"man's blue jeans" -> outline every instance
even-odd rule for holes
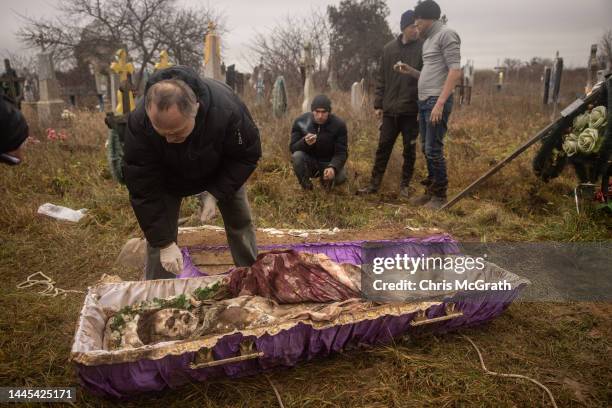
[[[420,137],[423,153],[427,163],[429,191],[432,195],[445,197],[448,183],[446,165],[443,148],[444,148],[444,137],[448,128],[448,120],[452,110],[453,100],[452,94],[445,103],[443,109],[442,120],[435,125],[430,122],[431,112],[439,97],[430,97],[423,101],[418,101],[419,111],[419,123]]]

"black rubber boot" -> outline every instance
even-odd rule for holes
[[[446,193],[447,189],[447,185],[437,185],[433,184],[430,189],[432,196],[430,200],[423,206],[426,208],[437,210],[447,203],[447,195]]]
[[[400,188],[399,194],[399,198],[408,199],[409,199],[413,196],[414,190],[408,185],[401,185]]]
[[[374,176],[376,177],[372,177],[368,186],[364,188],[357,190],[356,195],[363,195],[376,194],[378,191],[382,180],[382,176]]]

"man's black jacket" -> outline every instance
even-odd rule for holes
[[[259,132],[247,108],[228,86],[218,81],[200,78],[194,71],[186,67],[176,66],[157,72],[147,82],[145,92],[153,84],[161,80],[172,78],[184,80],[194,91],[199,102],[195,128],[183,143],[175,144],[169,143],[155,131],[145,111],[144,100],[129,114],[124,147],[123,172],[134,212],[149,244],[156,247],[164,246],[174,241],[176,234],[168,217],[163,195],[187,196],[207,191],[220,201],[233,195],[246,181],[253,172],[261,155]]]
[[[374,108],[383,110],[384,114],[393,115],[416,115],[418,112],[418,79],[406,74],[399,73],[393,70],[393,66],[400,61],[409,65],[421,72],[423,66],[422,55],[423,40],[418,39],[403,45],[401,35],[385,45],[381,59],[379,70],[377,74],[377,84],[375,91]]]
[[[298,151],[302,151],[316,158],[322,162],[330,162],[329,166],[333,167],[338,171],[343,168],[347,159],[348,153],[347,127],[344,121],[331,113],[328,119],[322,126],[314,122],[314,116],[311,112],[307,112],[297,118],[293,123],[290,146],[291,153]],[[316,143],[309,145],[305,142],[304,138],[309,132],[317,135]]]
[[[29,132],[27,123],[21,112],[18,108],[16,103],[9,97],[5,94],[0,86],[0,153],[4,153],[16,150],[20,147],[27,137]]]

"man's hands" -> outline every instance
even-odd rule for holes
[[[383,110],[381,109],[375,109],[375,113],[377,120],[381,120],[383,117]]]
[[[435,125],[441,122],[444,109],[444,105],[452,93],[455,88],[456,84],[458,84],[461,78],[462,74],[461,69],[450,69],[446,79],[441,93],[437,100],[437,101],[432,110],[430,116],[430,122]]]
[[[160,261],[163,268],[167,271],[175,275],[179,275],[183,270],[183,259],[182,254],[177,244],[173,242],[173,243],[168,246],[164,248],[160,249]]]
[[[335,177],[335,169],[332,167],[327,167],[324,171],[323,175],[323,179],[327,181],[333,180]]]
[[[200,216],[200,220],[202,223],[206,222],[210,220],[216,216],[216,211],[217,199],[213,195],[208,192],[204,192],[202,195],[202,210]]]
[[[312,133],[308,133],[304,138],[305,141],[308,146],[312,145],[316,142],[317,136],[317,135]]]
[[[430,117],[430,122],[434,125],[438,124],[442,119],[443,111],[444,107],[444,103],[440,103],[438,100],[434,106],[431,112]]]
[[[397,72],[402,74],[409,75],[417,79],[420,77],[420,71],[407,64],[400,61],[399,61],[393,66],[393,70]]]

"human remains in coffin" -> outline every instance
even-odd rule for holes
[[[252,267],[235,268],[222,280],[208,287],[196,289],[192,294],[184,294],[164,299],[155,299],[127,306],[116,312],[109,311],[110,316],[106,324],[104,338],[104,349],[111,350],[134,348],[169,341],[193,339],[206,335],[228,333],[234,331],[266,326],[281,321],[307,318],[316,321],[331,320],[343,312],[364,309],[371,303],[359,298],[359,268],[350,264],[336,264],[321,254],[298,253],[294,251],[276,251],[261,255]]]

